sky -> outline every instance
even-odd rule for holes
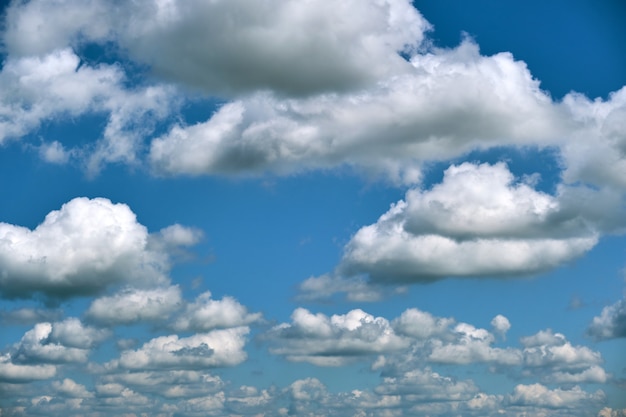
[[[626,416],[626,27],[623,1],[559,0],[544,2],[357,0],[275,0],[183,1],[33,0],[7,2],[2,5],[0,91],[0,304],[0,416],[379,416]]]

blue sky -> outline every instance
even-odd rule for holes
[[[618,1],[492,2],[386,0],[377,2],[273,1],[148,1],[135,4],[69,0],[31,1],[4,5],[0,81],[0,185],[5,195],[0,212],[0,416],[347,416],[584,416],[615,417],[626,416],[626,308],[624,272],[626,172],[626,70],[624,5]]]

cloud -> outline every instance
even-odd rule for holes
[[[137,286],[153,286],[167,283],[166,273],[169,269],[169,257],[167,252],[151,249],[148,244],[149,235],[145,227],[137,222],[135,215],[126,204],[115,204],[104,198],[76,198],[62,206],[60,210],[50,212],[42,223],[33,230],[5,223],[0,223],[0,295],[6,298],[29,297],[40,293],[49,299],[64,299],[79,295],[96,294],[116,284],[131,284]]]
[[[543,408],[575,408],[590,403],[595,403],[599,404],[603,402],[605,398],[604,393],[600,390],[593,393],[586,392],[576,386],[568,390],[559,389],[551,390],[540,384],[532,384],[530,385],[517,385],[512,393],[507,398],[509,404],[519,406],[531,406]]]
[[[292,323],[283,323],[274,327],[266,333],[265,338],[273,345],[269,350],[274,354],[285,356],[289,361],[306,362],[322,366],[340,366],[358,358],[384,352],[390,352],[406,348],[409,344],[409,340],[396,334],[390,324],[385,318],[373,316],[359,309],[353,310],[344,315],[334,315],[330,317],[320,313],[314,314],[303,308],[297,308],[292,314]]]
[[[43,380],[51,378],[55,376],[57,371],[55,365],[33,365],[13,364],[11,354],[0,355],[0,382],[19,383],[26,383],[39,380]]]
[[[593,318],[593,319],[587,330],[587,333],[597,340],[604,340],[616,338],[622,338],[626,337],[626,299],[622,299],[614,304],[609,306],[604,307],[600,315]]]
[[[102,297],[93,301],[85,314],[88,318],[102,324],[112,325],[121,324],[129,324],[142,321],[164,321],[174,312],[181,308],[183,304],[180,289],[177,285],[163,288],[145,289],[126,288],[114,295]]]
[[[188,398],[199,397],[214,394],[221,391],[226,384],[219,376],[212,375],[205,372],[192,370],[158,370],[156,371],[122,372],[117,374],[105,375],[102,380],[105,383],[100,386],[100,391],[110,391],[115,387],[116,392],[124,386],[129,386],[140,392],[160,395],[165,398]]]
[[[299,288],[307,298],[330,296],[333,291],[344,291],[354,298],[353,292],[366,293],[363,288],[363,277],[367,277],[372,285],[369,291],[376,292],[376,285],[422,283],[449,277],[504,277],[528,275],[555,268],[585,253],[597,243],[599,234],[595,216],[584,209],[575,211],[569,189],[555,197],[538,191],[523,182],[518,182],[503,162],[496,165],[464,163],[446,169],[442,182],[428,190],[410,189],[404,199],[395,204],[373,224],[360,228],[345,246],[343,256],[333,275],[307,279]],[[361,282],[361,287],[349,288],[352,281]],[[321,287],[323,281],[328,281],[331,286]],[[559,199],[563,195],[567,195],[565,203]]]
[[[52,384],[53,387],[59,395],[66,397],[77,398],[88,398],[93,397],[93,393],[89,392],[84,385],[77,383],[71,379],[66,378],[61,381],[54,381]]]
[[[218,328],[229,328],[243,326],[259,321],[262,317],[261,313],[248,313],[247,309],[232,297],[225,297],[220,300],[212,300],[210,292],[206,292],[199,295],[194,302],[186,305],[184,311],[175,320],[173,324],[173,328],[178,331],[206,331]]]
[[[564,180],[568,182],[581,181],[598,185],[605,185],[615,187],[623,192],[626,188],[626,160],[624,152],[626,148],[626,126],[624,120],[626,120],[626,87],[622,87],[620,90],[610,93],[607,100],[598,99],[592,100],[581,94],[573,93],[564,97],[562,106],[566,108],[576,128],[570,139],[562,144],[561,148],[566,169],[563,174]]]
[[[509,366],[520,365],[522,362],[522,355],[519,350],[511,348],[500,348],[491,346],[495,341],[495,337],[491,333],[484,329],[476,328],[468,323],[459,323],[454,327],[453,332],[455,336],[455,340],[450,343],[443,343],[438,340],[432,340],[432,350],[427,359],[435,363],[458,364],[466,364],[483,362]]]
[[[244,327],[238,327],[229,329],[215,330],[205,333],[200,333],[187,337],[180,338],[176,335],[163,336],[152,339],[136,350],[128,350],[121,353],[119,360],[114,360],[105,365],[110,369],[125,369],[138,371],[142,370],[173,369],[202,369],[237,365],[245,360],[247,356],[243,348],[250,328]]]
[[[126,77],[122,68],[118,65],[99,64],[93,67],[83,62],[72,49],[64,46],[39,56],[8,56],[0,73],[0,86],[4,92],[0,100],[0,144],[10,139],[17,139],[34,131],[44,122],[59,122],[89,114],[107,115],[107,121],[101,135],[91,138],[91,144],[69,149],[58,139],[39,146],[39,154],[46,161],[53,163],[65,163],[74,158],[79,159],[91,175],[97,173],[103,163],[121,162],[131,164],[136,163],[141,140],[151,132],[156,122],[167,116],[178,103],[174,89],[166,85],[138,86],[131,88],[125,87]]]
[[[399,334],[409,336],[421,340],[426,340],[435,337],[445,337],[446,333],[450,332],[450,326],[454,324],[455,320],[451,318],[442,318],[436,317],[429,313],[413,308],[406,310],[397,318],[392,321],[392,325],[395,331]]]
[[[12,310],[0,310],[0,322],[7,324],[13,324],[32,325],[39,322],[50,321],[59,321],[63,315],[63,311],[59,309],[55,310],[50,310],[24,307]]]
[[[388,377],[383,379],[383,383],[376,387],[374,391],[378,394],[387,395],[400,395],[407,396],[410,402],[458,401],[471,399],[478,392],[478,388],[471,380],[467,381],[457,381],[451,378],[442,376],[428,368],[421,370],[415,370],[406,372],[400,377]]]
[[[413,56],[410,71],[379,82],[357,92],[325,94],[301,99],[280,99],[269,93],[257,93],[224,105],[207,121],[190,126],[176,125],[168,133],[152,141],[150,159],[157,172],[168,174],[282,173],[350,165],[384,174],[394,181],[406,183],[420,182],[420,162],[432,160],[445,160],[459,156],[474,149],[508,145],[547,145],[546,139],[559,137],[563,129],[560,113],[551,104],[549,97],[540,90],[523,63],[515,61],[509,53],[483,58],[472,41],[466,40],[458,48]]]
[[[10,354],[12,362],[19,364],[40,364],[85,363],[93,347],[97,345],[110,336],[110,332],[105,329],[98,329],[84,326],[77,318],[69,318],[61,322],[50,323],[46,322],[36,324],[33,329],[26,332],[19,342],[15,344]]]

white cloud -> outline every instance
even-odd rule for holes
[[[50,341],[56,341],[65,346],[74,347],[82,349],[89,349],[93,347],[106,339],[110,336],[110,332],[105,329],[98,329],[93,327],[83,326],[79,319],[71,317],[59,322],[52,323],[52,329],[50,335]]]
[[[495,332],[500,335],[504,338],[506,334],[506,332],[510,329],[511,325],[508,319],[504,316],[499,314],[492,319],[491,324]]]
[[[97,293],[112,285],[125,283],[140,286],[152,286],[167,283],[166,273],[169,268],[168,252],[151,250],[148,244],[149,236],[145,227],[137,222],[135,214],[124,204],[115,204],[104,198],[76,198],[62,206],[60,210],[50,212],[42,223],[33,230],[5,223],[0,223],[0,294],[5,297],[27,297],[39,292],[50,298],[66,298],[78,295]]]
[[[260,313],[248,313],[247,308],[231,297],[225,297],[220,300],[212,300],[210,292],[206,292],[199,295],[193,303],[187,304],[184,311],[175,320],[173,324],[173,328],[178,331],[206,331],[218,328],[229,328],[243,326],[261,320],[262,316]]]
[[[106,36],[109,30],[111,11],[115,9],[107,6],[106,2],[96,0],[80,1],[64,0],[47,1],[13,2],[6,10],[6,27],[3,34],[3,40],[9,53],[16,56],[35,55],[42,55],[57,49],[63,48],[79,40],[79,36],[96,39]]]
[[[142,393],[155,393],[165,398],[187,398],[198,397],[217,393],[224,388],[225,383],[219,376],[215,376],[201,371],[189,370],[158,370],[155,371],[123,372],[104,376],[101,391],[117,389],[117,387],[129,386]]]
[[[616,338],[622,338],[626,337],[626,299],[622,299],[614,304],[603,308],[600,315],[593,318],[592,322],[587,329],[587,333],[598,340],[602,340]]]
[[[141,348],[122,352],[119,360],[112,361],[106,366],[111,369],[145,370],[168,369],[196,369],[220,367],[237,365],[245,360],[247,356],[243,349],[246,341],[246,336],[250,330],[246,327],[238,327],[196,334],[188,337],[180,338],[176,335],[163,336],[152,339],[144,344]]]
[[[58,321],[63,315],[63,311],[59,309],[52,310],[23,307],[12,310],[0,310],[0,322],[7,324],[11,324],[34,325],[35,323],[47,321]]]
[[[457,381],[452,378],[442,376],[428,368],[421,370],[418,369],[409,371],[398,377],[388,377],[383,379],[383,383],[375,388],[376,394],[393,395],[404,395],[409,402],[459,401],[471,399],[478,392],[478,388],[471,380],[465,381]]]
[[[442,318],[436,317],[429,313],[413,308],[406,310],[397,318],[393,320],[392,325],[395,330],[398,334],[406,335],[420,340],[424,340],[435,337],[445,337],[446,333],[450,332],[450,326],[454,324],[455,320],[451,318]]]
[[[552,390],[540,384],[520,385],[515,386],[513,393],[508,395],[507,399],[510,405],[525,406],[532,406],[544,408],[572,408],[579,407],[588,403],[600,403],[604,401],[605,395],[601,390],[594,393],[589,393],[576,386],[568,390],[558,389]]]
[[[66,163],[71,156],[83,160],[89,173],[95,174],[104,162],[136,163],[141,139],[151,132],[156,122],[168,115],[178,102],[173,88],[163,85],[146,86],[129,89],[124,86],[127,77],[119,65],[99,64],[93,67],[81,62],[80,58],[69,48],[63,47],[40,56],[7,57],[0,74],[0,86],[4,93],[0,99],[0,144],[11,138],[19,138],[38,128],[43,121],[54,122],[89,114],[103,114],[109,117],[101,136],[91,138],[95,145],[68,149],[62,143],[63,138],[39,146],[39,154],[44,160],[54,163]]]
[[[402,71],[406,64],[397,54],[408,46],[415,48],[423,40],[423,31],[429,26],[409,2],[402,0],[387,0],[366,5],[350,0],[344,0],[329,9],[322,2],[272,1],[252,6],[243,0],[225,2],[143,3],[140,7],[130,8],[132,23],[120,29],[120,42],[130,50],[131,57],[147,63],[159,74],[211,92],[232,92],[269,89],[290,94],[298,94],[329,90],[340,90],[370,82],[384,76]],[[187,45],[184,49],[179,48],[180,43]]]
[[[13,364],[11,354],[0,355],[0,382],[20,383],[24,383],[52,378],[56,375],[56,367],[53,365],[33,365]]]
[[[476,328],[468,323],[458,323],[453,331],[457,339],[451,343],[443,343],[438,340],[432,340],[432,350],[428,358],[431,361],[437,363],[460,364],[468,364],[481,362],[512,366],[522,364],[522,354],[518,349],[493,347],[492,345],[495,341],[495,337],[491,333],[484,329]]]
[[[77,383],[71,379],[66,378],[61,381],[54,381],[52,385],[56,392],[61,395],[66,397],[83,398],[88,398],[93,397],[93,393],[89,392],[84,385]]]
[[[126,288],[112,296],[101,297],[93,301],[86,313],[87,317],[98,322],[110,325],[115,324],[128,324],[143,321],[164,321],[174,312],[182,307],[183,303],[180,289],[177,285],[163,288],[145,289]]]
[[[598,237],[594,224],[567,207],[563,209],[558,198],[535,190],[523,183],[516,183],[514,177],[503,163],[477,165],[466,163],[446,169],[442,182],[428,190],[410,189],[405,198],[397,203],[374,224],[360,228],[345,247],[343,257],[335,273],[338,280],[365,274],[373,284],[426,282],[452,276],[504,276],[527,275],[554,268],[585,253],[596,244]]]
[[[92,348],[110,336],[109,330],[97,329],[83,326],[77,318],[69,318],[61,322],[51,323],[46,322],[36,324],[33,329],[26,332],[19,342],[15,344],[11,356],[13,362],[25,364],[38,363],[85,363]]]
[[[570,342],[565,339],[564,335],[558,333],[554,334],[548,329],[547,335],[540,333],[537,335],[527,338],[522,338],[522,343],[526,346],[524,349],[524,361],[526,366],[531,367],[544,367],[549,366],[556,370],[569,369],[580,369],[600,364],[602,361],[601,353],[593,351],[585,346],[573,346]],[[547,339],[545,344],[537,345],[535,342],[545,337]]]
[[[581,94],[572,93],[564,97],[562,106],[566,108],[576,129],[572,134],[569,140],[563,143],[561,148],[566,168],[563,174],[564,179],[568,182],[583,181],[598,185],[608,185],[616,187],[622,190],[626,190],[626,159],[623,154],[626,147],[626,100],[626,86],[610,94],[607,100],[597,99],[591,100]]]
[[[353,310],[344,315],[334,315],[330,317],[320,313],[314,314],[303,308],[297,308],[292,314],[292,324],[283,323],[272,328],[265,336],[274,345],[269,349],[273,354],[284,355],[289,361],[307,362],[322,366],[339,366],[361,357],[380,353],[396,351],[408,347],[410,341],[396,334],[390,324],[385,318],[373,316],[359,309]]]
[[[613,409],[609,407],[604,407],[599,413],[598,411],[597,417],[625,417],[626,415],[626,409]]]
[[[63,164],[68,162],[72,153],[72,152],[67,151],[61,143],[55,140],[49,143],[43,143],[39,148],[39,154],[42,159],[47,162],[57,164]]]
[[[280,173],[331,167],[348,164],[384,173],[394,181],[412,183],[420,180],[419,163],[428,160],[443,160],[458,156],[473,149],[507,145],[534,144],[545,146],[547,138],[558,137],[562,129],[560,119],[549,98],[540,90],[523,63],[515,62],[508,53],[485,58],[479,55],[477,46],[470,41],[465,41],[456,49],[415,56],[410,70],[353,93],[320,95],[304,99],[280,99],[267,93],[258,93],[224,105],[209,121],[190,126],[176,126],[168,133],[152,142],[150,158],[158,172],[173,174],[255,173],[268,171]]]

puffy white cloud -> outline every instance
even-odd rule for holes
[[[510,329],[511,325],[509,321],[505,316],[501,315],[497,315],[492,319],[491,324],[495,332],[499,334],[503,337],[505,337],[507,331]]]
[[[97,39],[106,36],[109,31],[110,19],[112,8],[107,6],[106,2],[95,0],[83,1],[61,0],[48,1],[13,2],[5,11],[6,15],[6,24],[3,35],[3,40],[9,53],[16,56],[35,55],[42,55],[57,49],[63,48],[79,40],[79,36],[91,39]]]
[[[589,393],[576,386],[569,390],[557,389],[552,390],[540,384],[520,385],[515,386],[513,393],[508,396],[507,400],[509,404],[520,406],[531,406],[543,408],[571,408],[580,407],[589,403],[599,403],[603,402],[605,398],[605,394],[600,390],[593,393]]]
[[[46,322],[35,325],[33,329],[26,332],[19,342],[15,345],[11,356],[13,362],[26,364],[33,363],[65,363],[86,362],[92,348],[110,336],[109,330],[86,327],[76,318],[69,318],[61,322],[51,323]]]
[[[12,362],[12,358],[10,354],[0,355],[0,382],[19,383],[24,383],[52,378],[56,375],[56,367],[53,365],[30,365],[16,364]]]
[[[272,1],[252,5],[242,0],[224,2],[147,2],[130,8],[131,23],[120,27],[120,43],[128,48],[132,57],[150,65],[155,72],[190,85],[200,87],[210,92],[229,92],[269,89],[290,94],[298,94],[350,88],[403,70],[407,63],[397,54],[408,47],[417,47],[423,38],[423,31],[429,26],[407,0],[390,0],[364,5],[353,0],[343,0],[329,10],[322,2]]]
[[[39,148],[39,154],[42,159],[47,162],[57,164],[63,164],[68,162],[73,152],[66,150],[64,145],[57,141],[53,141],[49,143],[43,143]]]
[[[249,332],[247,326],[196,334],[188,337],[180,338],[176,335],[163,336],[152,339],[136,350],[129,350],[122,352],[119,360],[108,362],[107,367],[111,369],[145,370],[172,369],[196,369],[220,367],[237,365],[245,360],[247,356],[243,349],[246,341],[246,336]]]
[[[175,126],[169,133],[152,141],[150,158],[157,171],[165,173],[207,174],[241,172],[253,173],[268,171],[281,173],[349,164],[384,172],[394,181],[413,183],[420,180],[419,161],[450,159],[479,147],[525,144],[545,144],[546,137],[557,137],[562,129],[558,111],[551,106],[550,99],[540,90],[523,63],[515,62],[508,53],[485,58],[479,55],[477,45],[465,40],[458,48],[414,57],[411,70],[354,93],[320,95],[304,99],[280,99],[266,93],[260,93],[226,104],[207,121],[191,126]]]
[[[442,376],[428,368],[421,370],[415,370],[409,371],[398,377],[388,377],[383,379],[383,383],[375,388],[375,392],[379,394],[390,395],[401,395],[411,402],[457,401],[471,399],[478,392],[478,388],[471,380],[465,381],[457,381],[451,378]]]
[[[0,99],[0,144],[8,139],[21,137],[38,128],[43,121],[62,121],[88,114],[107,115],[107,122],[101,135],[92,138],[95,145],[67,149],[60,140],[54,140],[39,147],[39,154],[44,160],[54,163],[64,163],[73,158],[81,159],[90,174],[96,174],[102,163],[109,162],[135,163],[141,139],[151,132],[155,122],[166,117],[178,102],[173,88],[163,85],[129,88],[125,87],[126,76],[119,65],[100,64],[93,67],[85,63],[69,48],[63,47],[40,56],[7,57],[0,74],[0,85],[4,93]]]
[[[609,306],[604,307],[600,315],[593,318],[593,319],[587,330],[587,333],[596,339],[601,340],[626,337],[626,299],[622,299],[614,304]]]
[[[34,325],[35,323],[47,321],[59,321],[63,315],[63,311],[59,309],[52,310],[23,307],[12,310],[0,310],[0,322],[8,324],[17,324]]]
[[[7,297],[27,297],[40,292],[49,298],[66,298],[78,295],[98,293],[115,284],[127,283],[137,286],[152,286],[167,283],[166,273],[169,268],[169,257],[167,252],[153,249],[148,244],[149,236],[145,227],[137,222],[135,215],[126,204],[114,204],[105,198],[76,198],[62,206],[60,210],[50,212],[42,223],[33,230],[0,222],[0,295]]]
[[[314,314],[303,308],[297,308],[292,314],[292,323],[283,323],[272,328],[265,336],[273,346],[269,349],[273,354],[284,355],[289,361],[307,362],[322,366],[340,366],[360,357],[373,355],[378,353],[391,352],[408,347],[410,340],[396,334],[387,319],[380,317],[375,317],[359,309],[353,310],[344,315],[334,315],[330,317],[320,313]]]
[[[526,366],[533,367],[542,367],[549,366],[559,369],[576,369],[585,368],[593,365],[597,365],[602,362],[602,358],[599,352],[595,352],[585,346],[574,346],[566,339],[564,335],[558,333],[552,334],[551,329],[547,331],[528,338],[522,338],[522,343],[526,346],[524,350],[524,361]],[[538,345],[537,342],[545,337],[547,339],[544,344]]]
[[[163,288],[145,289],[126,288],[114,295],[101,297],[93,301],[86,313],[87,317],[100,323],[109,324],[128,324],[143,321],[164,321],[174,312],[182,307],[183,303],[180,289],[177,285]]]
[[[399,286],[395,287],[388,287],[372,285],[363,276],[347,277],[338,277],[331,274],[325,274],[320,276],[308,278],[298,285],[298,299],[306,301],[317,301],[327,299],[338,293],[345,293],[348,300],[358,302],[368,302],[377,301],[387,296],[406,292],[406,287]]]
[[[550,329],[540,331],[534,335],[521,338],[521,342],[524,347],[523,351],[524,363],[523,374],[527,376],[532,375],[547,383],[604,383],[610,377],[600,365],[603,361],[601,354],[585,346],[574,346],[567,340],[563,334],[555,333]]]
[[[622,190],[626,190],[626,159],[623,154],[626,146],[626,86],[610,94],[607,100],[597,99],[593,101],[581,94],[573,93],[564,97],[562,106],[566,108],[571,117],[576,129],[567,141],[562,144],[561,151],[563,155],[565,168],[563,175],[564,179],[569,182],[581,181],[599,185],[608,185],[616,187]]]
[[[444,337],[450,330],[450,326],[454,324],[455,320],[451,318],[442,318],[436,317],[429,313],[413,308],[405,310],[398,318],[393,320],[392,325],[395,330],[398,334],[406,335],[421,340],[425,340],[434,337]]]
[[[442,182],[427,190],[411,189],[406,194],[406,198],[395,204],[374,224],[363,227],[354,235],[345,247],[343,257],[335,272],[335,279],[341,283],[365,274],[373,284],[426,282],[452,276],[505,276],[526,275],[553,268],[583,254],[596,244],[598,237],[595,224],[568,207],[561,206],[559,198],[535,190],[525,183],[518,183],[504,163],[478,165],[466,163],[446,169]],[[348,286],[336,284],[333,289],[350,291]],[[311,292],[311,288],[305,287],[305,291]]]
[[[188,303],[183,311],[175,320],[173,324],[173,328],[178,331],[205,331],[220,328],[229,328],[243,326],[259,321],[262,317],[261,313],[248,313],[247,308],[231,297],[225,297],[220,300],[212,300],[210,292],[206,292],[199,295],[193,303]]]
[[[191,370],[158,370],[156,371],[122,372],[103,376],[102,381],[104,382],[100,387],[100,395],[109,391],[117,391],[120,387],[129,386],[142,393],[148,393],[157,394],[165,398],[189,398],[202,396],[216,393],[222,390],[226,383],[219,377],[204,372]]]
[[[484,329],[477,328],[467,323],[460,323],[455,326],[454,331],[456,337],[454,341],[450,343],[443,343],[438,340],[433,340],[432,345],[432,350],[428,358],[431,362],[454,364],[467,364],[479,362],[483,362],[509,366],[522,364],[522,353],[517,349],[492,347],[495,337],[491,333]]]
[[[56,392],[61,395],[67,397],[84,398],[88,398],[93,397],[93,393],[87,390],[85,386],[81,384],[77,383],[71,379],[66,378],[61,381],[54,381],[52,385]]]
[[[304,94],[330,90],[341,90],[362,85],[404,70],[408,65],[397,53],[416,49],[423,39],[423,33],[430,26],[407,0],[390,0],[364,5],[352,0],[343,0],[330,10],[318,0],[304,3],[296,1],[272,1],[252,5],[242,0],[208,3],[200,1],[168,2],[153,1],[109,7],[106,1],[92,0],[85,2],[70,0],[48,2],[35,0],[26,4],[14,3],[7,10],[8,24],[3,38],[11,55],[31,55],[42,54],[68,45],[88,41],[114,40],[135,60],[148,64],[154,72],[172,80],[213,93],[225,93],[269,89],[291,94]]]
[[[598,412],[597,417],[622,417],[626,416],[626,409],[613,409],[609,407],[604,407],[603,409]]]

